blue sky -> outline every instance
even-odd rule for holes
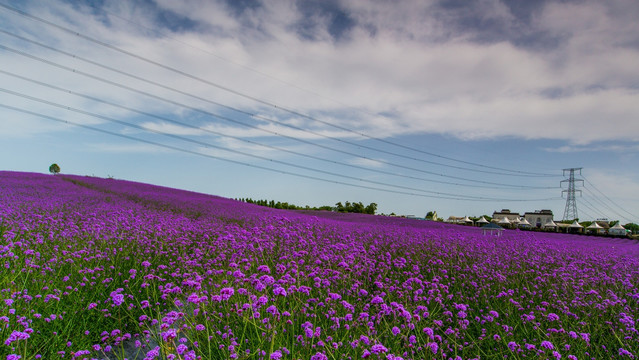
[[[423,216],[428,210],[437,210],[440,216],[482,215],[504,208],[519,212],[549,209],[561,220],[565,205],[560,184],[563,168],[583,167],[583,197],[577,199],[580,219],[607,218],[639,223],[639,118],[639,5],[635,0],[593,1],[259,1],[168,0],[122,1],[26,1],[17,3],[0,0],[0,170],[45,172],[54,161],[67,173],[133,180],[235,198],[273,199],[303,205],[332,205],[339,201],[377,202],[380,212]]]

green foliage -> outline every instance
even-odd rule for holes
[[[60,173],[60,169],[61,170],[58,164],[54,163],[49,167],[49,172],[55,175],[56,174]]]
[[[300,210],[329,211],[355,213],[376,214],[378,204],[372,203],[366,206],[361,202],[356,202],[352,203],[348,201],[344,204],[338,202],[334,207],[326,205],[318,207],[303,206],[299,206],[285,202],[276,202],[273,200],[254,200],[250,198],[240,198],[239,201],[277,209]]]
[[[639,233],[639,225],[634,223],[630,223],[623,225],[625,229],[630,230],[631,230],[633,234],[635,234]]]
[[[336,203],[334,210],[337,212],[360,213],[371,214],[375,214],[377,207],[377,203],[372,203],[365,207],[362,202],[357,202],[351,203],[347,200],[344,205],[340,202]]]

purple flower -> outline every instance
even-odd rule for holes
[[[376,344],[371,347],[371,349],[372,353],[376,354],[383,353],[387,352],[388,350],[386,347],[381,344]]]
[[[201,302],[200,298],[196,293],[192,293],[187,299],[188,302],[192,303],[197,304]]]
[[[29,333],[16,331],[12,331],[12,332],[4,343],[4,344],[8,346],[15,341],[21,340],[25,340],[30,338],[30,337]]]
[[[160,355],[160,348],[161,347],[157,346],[152,350],[148,351],[145,358],[148,359],[153,359]]]
[[[379,296],[375,296],[371,301],[372,304],[380,304],[384,303],[384,300]]]
[[[312,327],[307,327],[303,330],[305,330],[305,334],[307,338],[312,338],[314,335],[314,329],[313,331]]]
[[[270,357],[271,360],[280,360],[282,357],[282,352],[279,350],[277,350],[271,354]]]
[[[121,292],[125,289],[121,288],[118,288],[118,289],[110,293],[110,296],[114,306],[120,306],[124,301],[124,295],[119,292]]]
[[[425,327],[423,330],[424,333],[428,335],[431,339],[434,339],[434,333],[433,329],[429,327]]]
[[[552,343],[548,341],[542,341],[541,346],[542,347],[548,349],[554,349],[554,347]]]
[[[16,354],[9,354],[6,359],[9,360],[17,360],[21,359],[21,356]]]
[[[439,347],[437,343],[433,342],[431,343],[428,344],[428,345],[433,353],[433,354],[437,354]]]
[[[622,348],[619,348],[618,352],[619,354],[619,356],[627,356],[633,359],[635,358],[633,354],[630,352]]]
[[[184,352],[188,350],[188,347],[184,344],[179,344],[176,349],[176,350],[180,355],[184,354]]]
[[[551,321],[555,321],[559,320],[559,316],[557,314],[553,313],[549,313],[547,316],[547,320],[553,322]]]
[[[391,331],[392,331],[393,335],[396,336],[401,333],[401,330],[396,326],[394,326]]]
[[[323,353],[322,353],[319,352],[312,356],[311,356],[310,360],[328,360],[328,357]]]
[[[282,287],[275,287],[273,290],[274,295],[277,296],[282,296],[286,297],[287,295],[287,291]]]
[[[235,292],[234,288],[230,287],[224,287],[226,288],[222,288],[220,292],[221,297],[223,300],[227,300],[232,296],[233,296]]]

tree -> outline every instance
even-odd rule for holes
[[[428,220],[437,221],[438,219],[437,212],[435,211],[430,211],[426,214],[425,219]]]
[[[365,207],[365,213],[368,214],[374,215],[377,209],[377,205],[376,203],[372,203]]]
[[[60,168],[58,164],[54,163],[49,168],[49,172],[55,175],[56,174],[60,173]]]
[[[637,234],[639,231],[639,225],[634,223],[630,223],[623,225],[627,230],[631,230],[633,234]]]

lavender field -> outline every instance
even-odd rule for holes
[[[639,305],[639,245],[635,241],[507,230],[502,237],[484,236],[478,229],[423,221],[326,212],[306,213],[271,209],[206,195],[117,180],[77,176],[0,172],[0,359],[314,359],[630,359],[639,357],[639,334],[636,328]]]

